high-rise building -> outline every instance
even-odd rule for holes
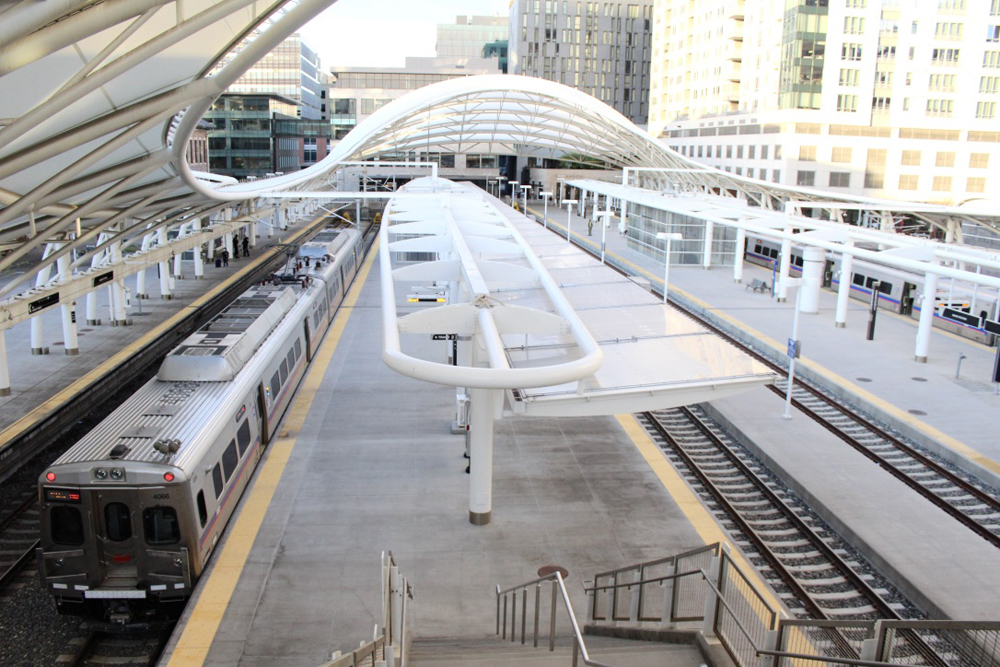
[[[483,51],[487,44],[507,40],[508,30],[508,18],[504,16],[458,16],[454,24],[437,24],[436,57],[441,58],[484,58]]]
[[[226,91],[230,93],[274,94],[294,101],[297,106],[296,115],[304,119],[326,120],[329,116],[325,97],[327,82],[318,54],[302,40],[298,33],[294,33],[261,59]]]
[[[639,125],[647,123],[652,43],[653,0],[642,0],[635,2],[572,2],[565,0],[511,0],[509,19],[509,72],[555,81],[583,91],[605,102]]]
[[[832,3],[822,0],[661,0],[654,15],[650,131],[687,156],[737,174],[775,182],[871,196],[949,203],[981,198],[1000,188],[995,168],[1000,161],[1000,130],[995,109],[1000,98],[1000,0],[848,0]]]

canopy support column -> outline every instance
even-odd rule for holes
[[[703,268],[707,270],[711,269],[712,263],[712,249],[714,238],[714,223],[711,221],[706,221],[702,262]]]
[[[734,256],[733,280],[736,284],[742,282],[746,240],[746,230],[742,227],[738,227],[736,236]]]
[[[74,356],[79,354],[75,311],[76,301],[69,303],[63,303],[60,307],[62,319],[62,326],[64,339],[64,351],[66,355]],[[57,260],[60,279],[67,282],[71,278],[70,263],[70,255],[64,255]]]
[[[837,296],[837,301],[835,321],[835,327],[840,328],[846,327],[846,320],[853,273],[853,254],[846,252],[842,254],[840,275]],[[848,242],[848,249],[852,246],[854,242]]]
[[[34,355],[43,355],[49,353],[49,349],[43,344],[42,322],[39,314],[30,319],[30,335],[31,353]],[[38,273],[36,277],[35,286],[40,287],[49,281],[51,270],[51,264],[46,264]],[[53,244],[46,244],[43,254],[43,260],[49,257],[56,249]]]
[[[195,280],[204,280],[204,262],[202,252],[203,245],[199,245],[193,248],[194,262],[194,276]],[[202,227],[202,218],[197,218],[193,224],[193,229],[195,234],[200,234]],[[208,218],[206,217],[204,222],[208,222]]]
[[[782,241],[780,261],[777,302],[785,302],[787,299],[787,280],[790,276],[791,253],[792,245],[790,241],[786,239]]]
[[[169,300],[173,298],[171,292],[169,278],[169,261],[162,261],[158,263],[161,299]],[[167,235],[165,227],[161,227],[158,231],[158,242],[161,247],[166,246],[167,242]]]
[[[11,388],[9,372],[9,366],[5,341],[5,331],[0,328],[0,397],[11,395]]]
[[[924,288],[921,305],[921,310],[918,325],[915,354],[915,362],[922,363],[927,363],[932,324],[935,311],[935,304],[938,280],[938,275],[927,272],[925,276]]]
[[[470,388],[470,480],[469,521],[474,525],[486,525],[491,522],[492,498],[493,441],[494,430],[493,404],[497,390],[474,388]]]
[[[801,312],[805,313],[814,314],[819,312],[819,303],[820,289],[823,282],[823,271],[825,267],[825,250],[818,248],[806,247],[803,252],[803,268],[802,273],[803,283],[800,288],[801,298]]]

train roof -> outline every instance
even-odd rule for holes
[[[295,304],[301,287],[281,284],[255,286],[245,292],[215,317],[189,336],[165,357],[157,374],[158,379],[165,381],[223,382],[232,380],[252,357],[254,353]]]
[[[346,229],[336,229],[328,228],[321,231],[309,240],[301,245],[297,254],[301,257],[310,257],[310,258],[327,256],[334,257],[343,246],[347,244],[352,235]]]

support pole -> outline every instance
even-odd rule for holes
[[[705,234],[702,261],[703,268],[707,270],[711,269],[712,263],[712,249],[714,238],[714,223],[711,221],[706,221],[705,226]]]
[[[733,278],[735,283],[742,283],[744,258],[745,258],[746,233],[744,227],[738,227],[735,245],[734,257]]]
[[[74,356],[79,354],[75,310],[76,301],[61,304],[60,308],[62,319],[62,325],[64,341],[64,351],[66,355]],[[71,278],[70,263],[70,255],[64,255],[57,260],[60,279],[67,282]]]
[[[159,275],[161,299],[169,300],[173,298],[170,290],[169,273],[169,261],[162,261],[158,263],[159,269]],[[167,246],[167,234],[166,229],[161,227],[158,231],[158,243],[161,248]]]
[[[779,274],[778,278],[779,282],[778,296],[777,301],[784,302],[787,300],[787,281],[790,276],[791,254],[792,246],[791,241],[786,239],[782,241],[780,263]],[[790,233],[790,229],[785,231]]]
[[[469,392],[471,400],[470,405],[470,479],[469,521],[474,525],[488,525],[491,520],[492,498],[493,433],[494,429],[492,408],[494,390],[475,388],[471,388]]]
[[[823,280],[823,273],[825,266],[825,250],[818,248],[806,247],[803,251],[803,267],[802,274],[803,284],[800,289],[801,307],[800,312],[814,314],[819,312],[819,304],[820,290]]]
[[[200,244],[193,249],[194,261],[194,276],[195,280],[203,280],[204,276],[203,245]],[[195,234],[200,234],[202,227],[202,218],[197,218],[193,224],[193,229]],[[204,222],[208,222],[207,217]]]
[[[938,274],[926,273],[916,340],[915,355],[915,361],[919,363],[927,363],[931,331],[935,309],[935,303],[937,291]]]
[[[174,256],[173,269],[173,274],[177,279],[184,280],[182,260],[183,253],[178,253]],[[180,236],[184,236],[188,229],[188,225],[185,224],[180,227]]]
[[[840,328],[846,327],[846,320],[851,287],[853,278],[853,254],[846,252],[841,256],[841,266],[837,296],[837,301],[835,321],[835,327]],[[848,249],[853,245],[853,241],[848,241]]]
[[[11,388],[9,372],[9,364],[6,350],[5,337],[5,331],[0,329],[0,397],[11,395]]]
[[[34,355],[42,355],[50,353],[48,347],[44,346],[42,322],[40,314],[31,318],[30,323],[30,335],[31,353]],[[42,268],[37,274],[35,284],[36,287],[41,287],[49,281],[51,270],[51,263]],[[43,260],[49,257],[56,249],[55,244],[46,244],[43,254]]]
[[[136,275],[136,299],[148,299],[148,294],[146,286],[146,269],[144,268],[138,271]],[[144,254],[149,248],[152,243],[153,238],[153,234],[145,234],[141,246],[141,250]]]

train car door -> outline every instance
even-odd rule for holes
[[[832,288],[833,275],[834,269],[834,261],[827,259],[825,263],[824,269],[823,280],[823,287],[828,289]]]
[[[307,362],[312,362],[313,354],[309,324],[309,319],[307,316],[303,323],[305,340],[305,350]]]
[[[269,442],[269,432],[267,414],[267,406],[265,394],[264,383],[260,382],[257,389],[257,405],[260,421],[259,425],[261,437],[261,447],[263,448],[267,446]]]
[[[142,554],[140,535],[141,508],[132,507],[126,500],[130,500],[134,504],[138,502],[138,496],[133,488],[130,493],[121,493],[127,489],[99,490],[92,494],[96,542],[99,560],[102,573],[101,584],[105,586],[130,588],[135,586],[139,577],[139,560]]]
[[[913,311],[915,299],[913,293],[917,285],[904,281],[900,298],[900,314],[909,316],[913,315]]]

